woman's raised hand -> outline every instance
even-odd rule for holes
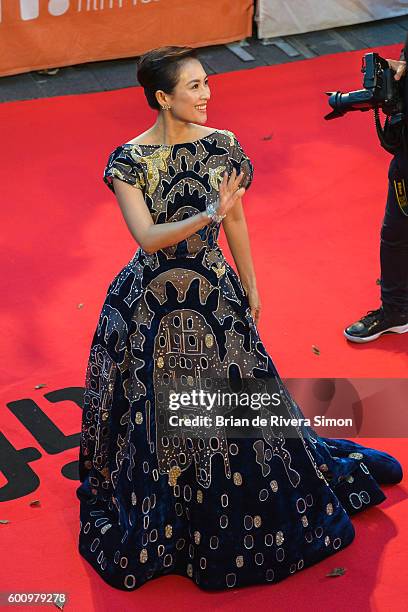
[[[235,167],[228,179],[228,172],[225,172],[219,188],[219,206],[217,210],[217,214],[222,215],[226,214],[237,201],[240,198],[245,194],[245,187],[239,187],[245,172],[241,172],[238,176]]]

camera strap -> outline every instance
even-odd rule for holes
[[[377,133],[381,146],[390,154],[394,155],[402,149],[406,150],[406,144],[405,121],[401,112],[398,116],[400,120],[392,124],[391,119],[388,115],[385,120],[384,126],[381,125],[380,112],[378,105],[373,108],[375,125]]]
[[[408,216],[408,202],[404,177],[399,179],[394,179],[393,182],[397,201],[400,208],[402,212],[405,216]]]

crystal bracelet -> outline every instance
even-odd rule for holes
[[[217,214],[215,205],[212,202],[206,205],[206,212],[209,218],[213,221],[217,223],[221,222],[223,218],[225,218],[226,214],[221,215]]]

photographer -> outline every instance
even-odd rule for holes
[[[384,218],[381,231],[380,260],[381,266],[381,307],[370,312],[344,330],[344,335],[349,341],[361,343],[369,342],[377,339],[380,335],[388,332],[401,333],[408,332],[408,179],[408,142],[405,146],[401,146],[392,158],[389,168],[388,177],[388,194]],[[406,59],[408,52],[407,42],[399,60],[387,60],[390,67],[395,73],[394,78],[399,81],[406,73]],[[405,112],[408,107],[408,82],[404,77],[404,98]],[[408,117],[405,118],[407,128]],[[404,138],[408,139],[405,131]]]

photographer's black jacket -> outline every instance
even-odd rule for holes
[[[404,47],[402,49],[400,55],[400,61],[406,61],[406,60],[408,53],[407,49],[408,47],[408,34],[407,34]]]

